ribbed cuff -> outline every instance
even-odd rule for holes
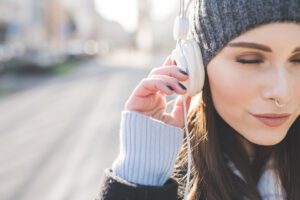
[[[183,133],[182,129],[165,123],[137,112],[131,111],[122,111],[122,114],[120,130],[120,152],[112,167],[114,174],[130,182],[142,185],[162,186],[172,174],[178,152],[183,139]]]

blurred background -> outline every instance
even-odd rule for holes
[[[173,20],[178,11],[179,1],[169,0],[128,0],[124,1],[116,0],[0,0],[0,200],[80,200],[95,199],[100,189],[104,169],[110,167],[119,150],[119,133],[120,115],[126,100],[137,84],[155,67],[160,67],[175,45],[172,34]]]

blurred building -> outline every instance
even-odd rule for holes
[[[136,44],[137,48],[147,51],[154,52],[164,52],[169,50],[175,47],[176,42],[173,38],[173,28],[175,16],[178,14],[178,10],[171,10],[170,14],[163,19],[155,20],[151,13],[152,7],[154,7],[152,0],[138,0],[138,20],[136,38]]]
[[[153,51],[157,51],[159,50],[164,51],[168,51],[176,47],[176,42],[173,37],[173,29],[175,17],[177,13],[177,12],[174,11],[171,15],[162,20],[153,20],[151,24],[152,29],[156,31],[153,31]],[[163,27],[162,25],[163,23]]]
[[[31,63],[46,67],[51,66],[58,62],[62,62],[66,57],[87,54],[91,55],[108,53],[112,48],[132,45],[133,36],[125,32],[120,25],[103,19],[95,9],[94,0],[0,0],[0,63],[13,57],[19,58],[24,62]]]
[[[112,46],[126,46],[131,44],[130,40],[132,40],[132,36],[123,29],[120,24],[103,18],[96,10],[95,4],[95,0],[65,0],[63,4],[65,7],[73,17],[75,21],[78,26],[78,33],[80,38],[93,39],[100,38],[104,40],[108,40]]]

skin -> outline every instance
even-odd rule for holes
[[[300,47],[300,25],[289,23],[273,23],[257,27],[242,34],[228,43],[210,62],[207,67],[208,78],[209,79],[214,106],[219,114],[231,127],[237,131],[240,136],[241,140],[250,156],[254,155],[252,144],[265,145],[274,145],[283,140],[291,126],[300,113],[300,92],[299,88],[300,84],[300,49],[294,53],[295,48]],[[169,56],[164,63],[162,67],[158,67],[151,70],[150,74],[139,83],[130,96],[125,105],[125,110],[130,110],[139,112],[145,115],[150,116],[167,124],[182,128],[184,126],[182,98],[177,98],[173,109],[171,113],[166,113],[166,103],[165,96],[176,93],[182,95],[186,93],[186,90],[181,88],[177,83],[188,80],[188,76],[181,73],[176,65]],[[265,125],[251,114],[264,114],[266,113],[274,113],[278,114],[287,113],[291,114],[288,120],[280,126],[276,127],[270,127]],[[239,47],[232,45],[238,42],[256,43],[264,46],[258,49],[252,45],[247,47]],[[287,105],[279,109],[274,102],[275,98],[282,104]],[[260,63],[244,64],[239,62],[242,60],[259,62]],[[191,98],[187,96],[187,108],[188,110]],[[172,89],[166,87],[171,85]]]
[[[281,142],[285,137],[289,129],[300,114],[300,49],[296,52],[292,53],[295,48],[300,46],[300,25],[289,23],[273,23],[261,26],[246,32],[229,42],[210,62],[207,67],[207,71],[214,105],[219,115],[234,129],[240,134],[242,143],[244,144],[250,156],[253,156],[252,143],[265,146],[274,145]],[[278,114],[285,113],[290,113],[291,115],[285,123],[276,127],[271,127],[267,126],[249,113],[255,114],[274,113]],[[262,44],[272,50],[262,50],[255,47],[241,47],[231,46],[232,43],[245,42]],[[251,60],[258,60],[262,63],[245,64],[239,63],[236,59]],[[281,104],[287,104],[284,107],[280,108],[275,105],[274,99],[278,99]]]

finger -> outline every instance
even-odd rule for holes
[[[166,59],[163,63],[163,66],[172,65],[174,64],[173,59],[172,61],[171,55],[168,55]]]
[[[148,79],[143,79],[139,84],[134,90],[132,94],[133,96],[138,97],[146,97],[155,93],[160,92],[163,94],[170,95],[174,93],[174,89],[173,87],[169,87],[167,86],[174,85],[174,82],[169,79],[155,78],[146,78]]]
[[[175,105],[171,113],[171,116],[173,116],[175,120],[176,118],[177,123],[181,125],[183,128],[184,124],[184,110],[182,98],[181,96],[178,96],[176,100]],[[185,96],[186,104],[186,114],[188,113],[192,97],[187,95]]]
[[[139,111],[146,114],[147,115],[153,115],[153,113],[154,111],[165,110],[166,105],[165,98],[159,95],[151,95],[153,96],[145,97],[139,97],[131,98],[126,102],[125,106],[125,110],[130,110]],[[162,98],[164,99],[161,99]]]
[[[169,124],[176,127],[181,128],[183,127],[181,123],[178,123],[176,119],[174,117],[167,113],[165,113],[164,115],[163,113],[162,121],[167,124]]]
[[[163,80],[168,85],[172,87],[176,93],[182,95],[186,93],[187,91],[184,85],[177,80],[176,78],[165,75],[154,75],[152,76],[151,77],[151,78],[155,78]]]
[[[165,75],[176,78],[177,79],[180,81],[185,81],[189,78],[188,74],[183,71],[178,67],[175,65],[172,65],[168,66],[157,68],[152,69],[148,76],[149,77],[153,76],[154,75]]]

